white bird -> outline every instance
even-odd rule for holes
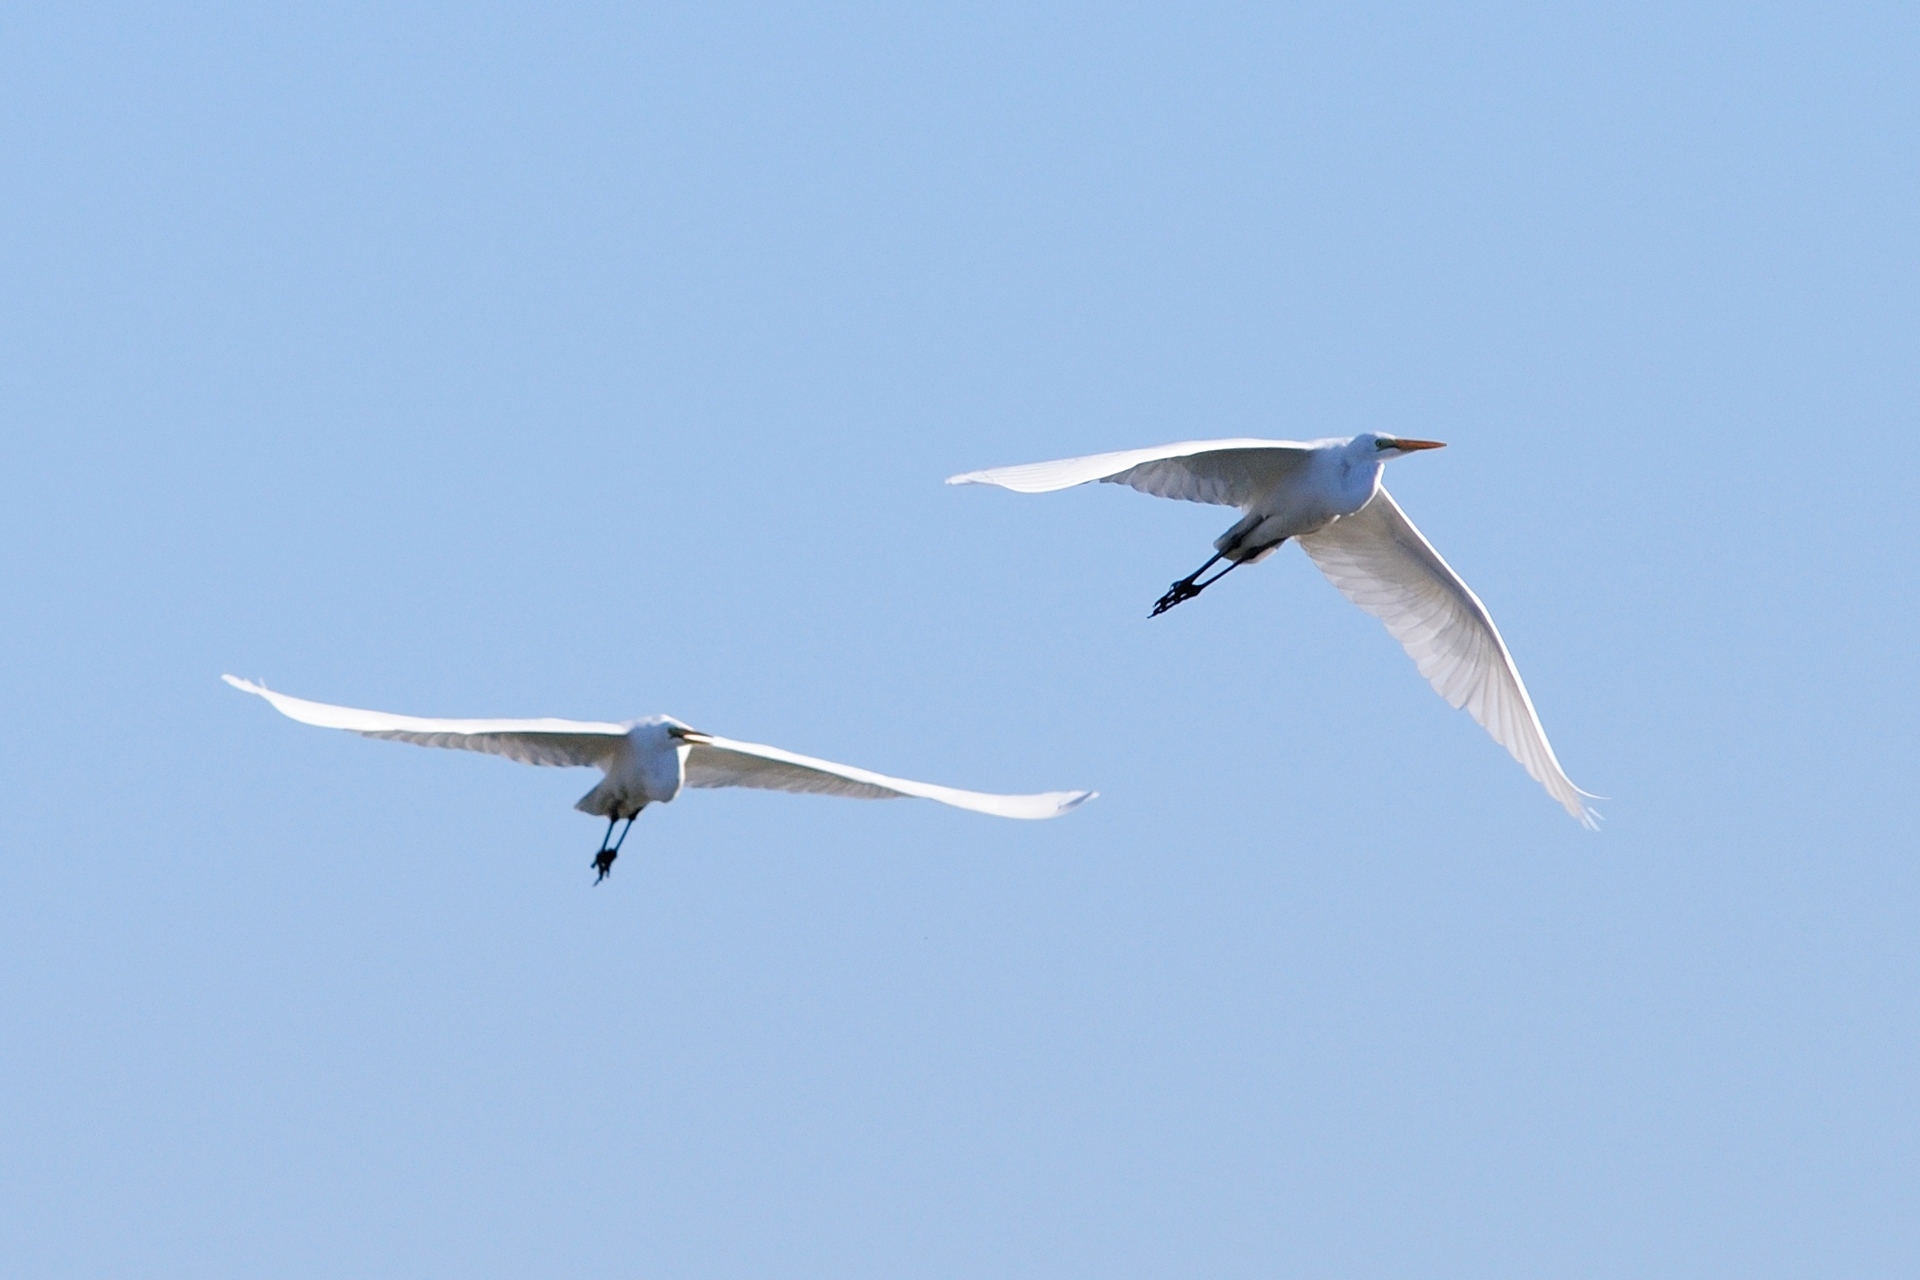
[[[1572,783],[1557,760],[1512,658],[1485,606],[1412,524],[1380,483],[1385,461],[1444,444],[1366,432],[1359,436],[1302,442],[1250,439],[1197,441],[961,474],[948,478],[947,484],[989,484],[1024,493],[1048,492],[1094,481],[1123,484],[1155,496],[1236,507],[1244,516],[1214,542],[1217,554],[1155,602],[1153,617],[1196,595],[1241,564],[1259,562],[1292,538],[1348,599],[1383,622],[1439,694],[1456,708],[1464,707],[1575,818],[1591,829],[1597,816],[1584,800],[1595,798]],[[1224,558],[1228,567],[1203,582],[1200,576]]]
[[[732,786],[869,799],[917,797],[996,816],[1021,819],[1056,818],[1097,795],[1089,790],[1025,795],[986,794],[901,779],[761,745],[698,732],[671,716],[657,715],[622,723],[540,719],[446,719],[417,717],[325,704],[292,697],[231,675],[222,676],[229,685],[265,699],[286,716],[302,723],[421,745],[480,751],[539,766],[598,766],[606,776],[574,806],[583,812],[609,818],[609,827],[592,864],[604,881],[635,818],[646,805],[672,801],[683,787],[712,788]],[[623,818],[627,824],[615,841],[613,831]]]

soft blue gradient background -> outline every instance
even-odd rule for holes
[[[0,580],[5,598],[0,887],[0,1270],[15,1276],[1897,1276],[1920,1254],[1920,886],[1914,838],[1920,337],[1920,21],[1911,5],[896,7],[15,6],[0,17]],[[1151,625],[1146,608],[1233,517],[1104,487],[1039,498],[941,487],[952,471],[1193,437],[1341,435],[1372,428],[1453,442],[1391,468],[1395,493],[1496,612],[1573,778],[1608,797],[1604,833],[1585,834],[1292,550]],[[611,883],[589,888],[598,825],[567,807],[595,778],[303,729],[216,682],[229,669],[309,697],[425,714],[617,717],[665,710],[712,730],[965,787],[1100,787],[1103,799],[1059,823],[1013,824],[929,806],[703,792],[644,816]]]

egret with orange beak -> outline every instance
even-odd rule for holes
[[[1366,433],[1352,437],[1300,442],[1245,438],[1183,443],[967,473],[948,478],[947,484],[988,484],[1024,493],[1048,492],[1095,481],[1124,484],[1154,496],[1235,507],[1243,517],[1215,541],[1215,554],[1193,573],[1174,583],[1151,610],[1154,617],[1196,596],[1240,565],[1259,562],[1292,538],[1348,599],[1383,622],[1439,694],[1456,708],[1464,707],[1571,815],[1591,829],[1597,817],[1557,761],[1512,658],[1484,605],[1418,531],[1380,483],[1386,461],[1445,446],[1440,442]],[[1224,559],[1226,567],[1203,581],[1201,576]]]
[[[320,703],[286,695],[229,674],[222,677],[232,687],[263,698],[284,716],[305,724],[348,731],[367,737],[493,754],[531,765],[598,767],[605,777],[575,804],[580,811],[609,819],[607,830],[591,865],[605,881],[636,816],[648,805],[671,802],[683,788],[740,787],[867,799],[920,798],[999,817],[1035,820],[1060,816],[1095,796],[1093,791],[1071,791],[1016,795],[973,792],[889,776],[768,746],[700,732],[670,716],[656,715],[618,723],[547,719],[452,719],[419,717]]]

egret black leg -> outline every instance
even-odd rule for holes
[[[1179,603],[1198,595],[1204,587],[1195,585],[1197,579],[1223,557],[1223,553],[1217,553],[1190,575],[1172,584],[1170,588],[1156,603],[1149,617],[1157,616]]]
[[[628,816],[617,840],[613,839],[613,829],[621,821],[617,813],[610,820],[608,831],[603,838],[602,846],[593,859],[592,865],[598,874],[594,883],[598,885],[607,878],[627,835],[631,830],[638,813],[637,809],[634,814]]]
[[[1200,575],[1223,557],[1224,553],[1218,553],[1191,575],[1173,584],[1167,593],[1156,602],[1150,617],[1158,616],[1181,602],[1198,596],[1203,590],[1217,582],[1239,565],[1241,561],[1232,561],[1224,569],[1205,581],[1198,581]]]

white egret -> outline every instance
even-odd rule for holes
[[[1156,601],[1151,617],[1192,598],[1242,564],[1257,563],[1292,538],[1348,599],[1382,621],[1440,695],[1456,708],[1464,707],[1569,813],[1591,829],[1597,819],[1554,755],[1520,675],[1487,609],[1408,519],[1380,483],[1385,462],[1413,452],[1444,447],[1440,442],[1369,434],[1304,442],[1246,439],[1195,441],[950,476],[948,484],[989,484],[1024,493],[1048,492],[1094,481],[1127,485],[1151,495],[1238,508],[1244,516],[1214,542],[1215,555]],[[1203,582],[1200,576],[1223,559],[1228,566]]]
[[[670,716],[658,715],[621,723],[541,719],[446,719],[414,717],[326,704],[295,698],[227,674],[228,685],[263,698],[289,718],[307,724],[422,745],[485,752],[536,766],[598,766],[606,776],[574,806],[589,814],[608,817],[610,823],[592,865],[604,881],[635,818],[646,805],[672,801],[683,787],[712,788],[732,786],[869,799],[916,797],[1006,818],[1045,819],[1063,815],[1098,794],[1089,790],[1020,795],[986,794],[900,779],[767,746],[699,732]],[[627,823],[615,841],[614,829],[623,820]]]

